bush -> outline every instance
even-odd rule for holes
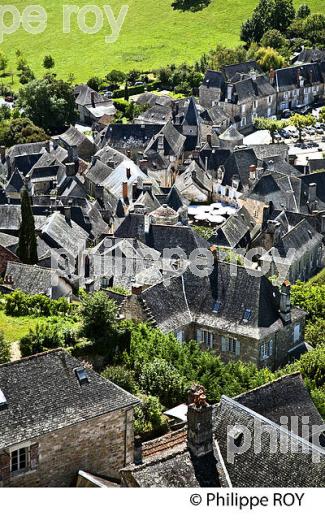
[[[104,378],[108,379],[125,390],[133,394],[137,393],[138,387],[135,380],[135,376],[134,371],[130,370],[125,367],[120,365],[110,366],[105,369],[101,374]]]
[[[136,407],[134,413],[134,430],[135,434],[140,435],[151,433],[152,434],[163,434],[167,429],[167,418],[162,415],[163,408],[158,398],[153,396],[141,395],[141,394],[137,396],[141,399],[141,404]]]
[[[10,361],[11,357],[10,343],[5,340],[4,335],[2,331],[0,331],[0,364],[5,363]]]
[[[35,295],[30,295],[18,290],[16,290],[6,296],[5,302],[5,313],[10,316],[42,316],[46,317],[60,315],[66,315],[72,312],[73,306],[64,298],[60,298],[56,300],[52,300],[48,296],[39,294]]]
[[[184,401],[186,388],[186,382],[177,369],[163,359],[156,359],[151,362],[147,363],[143,366],[139,380],[140,387],[145,393],[156,396],[158,397],[163,405],[167,407],[172,407]]]
[[[51,349],[62,348],[65,346],[64,340],[64,336],[60,327],[56,324],[49,323],[43,324],[37,323],[35,329],[35,330],[30,329],[29,333],[20,340],[20,348],[22,356],[24,357],[43,352]]]

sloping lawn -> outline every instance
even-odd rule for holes
[[[95,34],[86,34],[79,29],[77,15],[73,13],[70,18],[70,33],[63,33],[63,5],[71,3],[65,1],[50,0],[36,2],[47,10],[47,23],[44,32],[37,34],[30,34],[22,28],[8,35],[4,34],[0,49],[10,57],[8,71],[16,72],[15,50],[22,50],[32,68],[38,75],[42,73],[42,62],[44,55],[52,55],[56,62],[55,71],[59,77],[66,78],[72,72],[78,81],[84,81],[95,75],[103,76],[112,69],[129,70],[135,68],[144,71],[173,63],[179,64],[184,61],[191,63],[220,42],[230,47],[239,44],[239,33],[242,22],[250,16],[258,0],[232,0],[225,2],[214,0],[202,10],[197,12],[174,10],[172,6],[173,0],[129,0],[125,2],[114,0],[107,2],[91,2],[84,0],[72,3],[81,8],[87,5],[98,5],[102,10],[102,14],[97,20],[101,26],[101,17],[103,21],[102,29]],[[122,5],[128,5],[128,10],[120,32],[114,43],[105,43],[105,38],[113,33],[103,9],[104,4],[111,6],[114,17],[117,18]],[[312,12],[325,12],[325,0],[307,0]],[[16,0],[14,4],[21,13],[30,2],[26,0]],[[89,27],[94,26],[96,20],[94,14],[89,14],[84,20]],[[8,16],[5,20],[9,26],[12,22],[12,17]],[[296,0],[294,5],[299,6],[303,0]]]
[[[12,317],[5,314],[3,310],[0,310],[0,329],[4,334],[7,341],[11,342],[19,341],[22,337],[28,333],[30,328],[34,328],[37,322],[44,322],[47,318],[36,318],[28,316],[24,317]]]

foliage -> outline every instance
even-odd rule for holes
[[[38,127],[29,119],[25,117],[20,117],[18,118],[4,121],[1,125],[0,130],[0,143],[5,145],[9,147],[17,144],[21,144],[45,141],[48,137],[44,130]]]
[[[324,123],[325,123],[325,107],[321,107],[320,111],[319,112],[318,118],[319,122]]]
[[[19,239],[17,251],[17,255],[23,263],[32,265],[37,264],[38,260],[37,247],[37,242],[35,230],[35,223],[32,211],[30,197],[26,189],[21,190],[21,222],[19,232]]]
[[[210,227],[206,226],[202,226],[194,225],[192,227],[193,229],[198,235],[207,240],[209,240],[212,236],[214,232],[214,229]]]
[[[303,4],[301,5],[300,5],[296,13],[296,18],[301,19],[305,19],[309,14],[310,16],[311,12],[310,8],[307,4]]]
[[[20,347],[21,353],[23,357],[28,356],[39,353],[49,350],[57,348],[62,348],[65,346],[64,339],[61,328],[58,325],[50,323],[44,323],[42,324],[36,324],[35,330],[30,330],[29,333],[20,340]]]
[[[6,55],[2,52],[0,50],[0,71],[4,74],[8,64],[8,59]]]
[[[43,67],[48,70],[54,68],[55,64],[55,62],[52,56],[50,55],[46,55],[43,60]]]
[[[305,331],[305,340],[314,348],[325,348],[325,318],[318,318],[313,322],[307,323]]]
[[[270,133],[272,141],[272,143],[274,143],[275,135],[280,129],[284,128],[285,124],[285,122],[278,120],[267,118],[256,118],[254,121],[254,126],[259,130],[268,130]]]
[[[314,321],[317,319],[325,319],[325,285],[312,285],[301,282],[297,282],[297,284],[292,287],[291,292],[291,300],[293,305],[301,308],[307,312],[307,316],[309,321]]]
[[[171,407],[176,405],[185,400],[186,380],[181,375],[176,368],[166,361],[162,359],[155,359],[143,365],[139,379],[139,384],[144,393],[157,396],[165,407]]]
[[[121,71],[117,70],[113,70],[107,74],[106,77],[107,81],[112,83],[115,84],[120,84],[124,82],[126,77],[125,73]]]
[[[135,411],[134,430],[135,434],[139,435],[147,433],[156,433],[162,434],[163,430],[167,430],[167,419],[162,414],[163,408],[158,398],[154,396],[141,395],[137,395],[141,401],[141,404],[135,407]]]
[[[262,47],[271,47],[274,49],[279,49],[285,45],[286,44],[286,40],[284,36],[279,30],[275,29],[269,29],[269,30],[265,32],[261,40],[261,43]]]
[[[50,134],[57,133],[63,130],[67,125],[72,124],[76,121],[75,100],[73,87],[68,83],[61,80],[57,80],[53,75],[46,75],[43,79],[32,81],[20,90],[19,95],[19,106],[32,121]]]
[[[285,61],[283,57],[278,52],[278,51],[270,47],[260,47],[256,53],[255,57],[257,62],[264,71],[266,72],[273,68],[274,69],[278,69],[283,66]]]
[[[298,131],[299,135],[299,139],[301,142],[302,138],[302,132],[304,128],[315,125],[316,121],[316,118],[310,114],[304,115],[299,114],[295,114],[289,118],[289,125],[295,126]]]
[[[9,119],[11,114],[11,111],[9,106],[5,104],[4,104],[0,106],[0,121],[4,121]]]
[[[252,17],[244,22],[241,29],[241,39],[249,43],[253,41],[260,42],[265,32],[271,29],[275,29],[283,33],[284,33],[293,21],[295,17],[295,12],[293,4],[293,0],[260,0],[253,12]]]
[[[108,379],[125,390],[135,395],[138,391],[138,386],[135,379],[135,375],[133,371],[127,368],[122,365],[113,365],[106,368],[101,374],[104,378]]]
[[[4,363],[9,362],[11,358],[10,345],[5,339],[4,334],[1,330],[0,333],[0,364]]]
[[[41,316],[45,317],[52,316],[63,316],[68,314],[72,314],[73,307],[65,298],[61,298],[54,300],[45,295],[37,294],[33,295],[27,294],[18,289],[5,296],[5,311],[8,316]]]
[[[93,77],[92,77],[88,80],[87,85],[92,89],[96,91],[99,91],[103,82],[103,81],[100,77],[96,76],[95,76]]]

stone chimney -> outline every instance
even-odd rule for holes
[[[213,438],[212,415],[212,406],[207,403],[204,386],[199,385],[194,385],[188,393],[188,402],[187,423],[188,427],[187,436],[187,446],[192,455],[196,457],[201,457],[213,452]]]
[[[131,289],[131,293],[134,295],[140,295],[142,293],[143,287],[142,285],[138,284],[133,284]]]
[[[140,465],[143,463],[142,454],[142,442],[140,436],[135,436],[134,441],[134,464],[136,465]]]
[[[291,303],[290,298],[291,286],[289,281],[285,280],[282,285],[280,291],[280,315],[285,324],[290,323],[291,321]]]
[[[94,109],[96,107],[95,98],[95,93],[93,90],[91,93],[91,104]]]
[[[206,138],[207,140],[207,142],[211,148],[212,146],[212,136],[211,134],[207,134]]]
[[[269,72],[269,80],[272,86],[273,84],[274,86],[275,80],[275,72],[273,68],[271,68]]]
[[[317,205],[317,199],[316,201],[317,193],[317,184],[315,183],[310,183],[308,186],[308,201],[307,201],[309,208],[310,211],[314,211],[316,209]]]
[[[122,197],[124,200],[125,202],[128,198],[128,184],[127,182],[123,182],[122,185]]]
[[[249,166],[249,181],[251,182],[255,182],[256,178],[256,165],[253,164]]]
[[[47,140],[44,145],[45,149],[49,154],[50,152],[50,142],[51,141]]]
[[[66,170],[66,174],[68,177],[73,176],[75,176],[76,172],[76,170],[75,172],[76,167],[74,162],[68,162],[65,164]]]
[[[131,170],[130,168],[126,168],[126,175],[127,179],[130,179],[131,177]]]
[[[148,160],[143,158],[139,162],[139,168],[145,173],[147,173]]]

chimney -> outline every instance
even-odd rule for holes
[[[72,146],[68,146],[67,150],[68,154],[68,161],[70,162],[74,162],[78,159],[78,155],[77,146],[75,145],[70,145]]]
[[[249,166],[249,180],[253,182],[256,180],[256,165],[253,164]]]
[[[50,141],[48,140],[46,141],[44,146],[46,151],[49,153],[50,153]]]
[[[190,390],[188,394],[188,402],[187,423],[188,427],[187,434],[187,446],[192,455],[196,457],[201,457],[213,452],[213,439],[212,416],[212,406],[207,403],[204,386],[198,385],[194,385]]]
[[[105,200],[104,199],[104,187],[101,185],[96,185],[95,192],[95,197],[101,201]]]
[[[92,156],[91,161],[91,165],[94,166],[96,164],[98,157],[94,156]]]
[[[291,321],[291,307],[290,296],[291,286],[289,281],[285,280],[282,285],[280,291],[280,315],[285,324],[290,323]]]
[[[227,102],[231,102],[232,100],[233,89],[233,85],[232,84],[228,84],[227,87]]]
[[[122,185],[122,198],[126,201],[128,198],[128,184],[127,182],[123,182]]]
[[[207,134],[206,138],[207,140],[207,142],[211,148],[212,146],[212,136],[211,134]]]
[[[317,184],[315,183],[310,183],[308,186],[308,201],[307,201],[310,211],[312,211],[316,209],[317,203],[316,199],[317,191]]]
[[[272,68],[270,68],[269,75],[269,80],[272,86],[273,84],[274,86],[275,80],[275,70]]]
[[[278,242],[281,234],[281,226],[280,222],[273,220],[268,220],[266,224],[266,233],[271,236],[270,237],[271,243],[273,245],[269,247],[276,246]]]
[[[147,169],[148,161],[147,159],[141,159],[139,162],[139,168],[145,173],[147,173]]]
[[[148,180],[149,181],[144,181],[143,184],[143,192],[147,192],[152,193],[152,181]]]
[[[75,176],[76,173],[75,168],[75,163],[73,162],[68,162],[65,164],[66,170],[66,174],[69,178],[71,176]]]
[[[96,107],[95,98],[95,93],[93,90],[91,93],[91,104],[94,109]]]
[[[131,170],[130,168],[126,168],[126,175],[127,179],[130,179],[131,177]]]
[[[5,161],[6,153],[6,147],[2,145],[0,147],[0,152],[1,162],[4,162]]]
[[[135,436],[134,441],[134,464],[137,465],[141,465],[143,461],[142,458],[142,442],[140,436]]]
[[[325,214],[321,215],[321,233],[325,233],[325,215],[323,215]]]
[[[139,295],[141,294],[143,289],[142,285],[138,284],[133,284],[131,290],[132,294],[135,295]]]
[[[131,156],[131,150],[128,149],[126,152],[126,155],[129,159]]]
[[[67,205],[65,206],[64,206],[63,210],[66,221],[70,224],[71,220],[71,205]]]
[[[216,264],[218,261],[218,247],[215,245],[211,245],[209,248],[209,249],[213,256],[214,260],[214,264]]]

